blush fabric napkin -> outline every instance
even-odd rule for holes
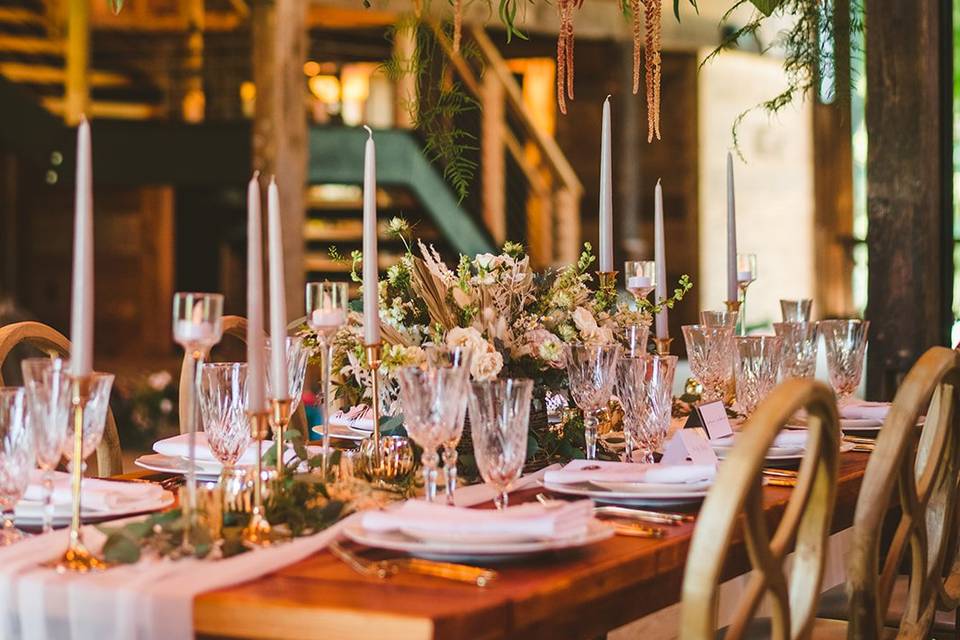
[[[565,538],[584,534],[592,517],[592,501],[584,500],[558,505],[544,505],[537,503],[527,503],[501,510],[485,509],[470,509],[426,502],[422,500],[408,500],[398,507],[363,513],[361,524],[365,530],[379,532],[422,529],[426,527],[434,534],[479,536],[486,535],[514,535],[538,539],[550,539]]]
[[[157,453],[173,457],[187,458],[189,454],[189,434],[182,434],[155,442],[152,449]],[[199,431],[196,435],[196,457],[198,461],[218,462],[209,446],[205,433]],[[251,443],[239,459],[238,464],[245,465],[256,464],[256,443]],[[267,451],[272,445],[272,440],[262,440],[262,451]]]
[[[884,421],[890,409],[890,403],[859,401],[855,401],[850,403],[844,404],[839,407],[839,414],[841,418],[852,420],[871,420]]]
[[[157,484],[112,481],[94,478],[84,478],[82,486],[82,506],[84,510],[100,511],[127,510],[143,507],[150,508],[163,499],[165,491]],[[72,502],[71,474],[54,471],[53,501],[55,505],[68,504]],[[31,473],[29,484],[22,499],[28,501],[39,502],[43,501],[42,472],[34,469]]]
[[[808,437],[808,432],[804,429],[791,429],[789,430],[784,430],[777,434],[772,443],[770,448],[797,449],[801,449],[805,448]],[[715,447],[733,447],[737,439],[736,433],[734,436],[714,439],[709,442]]]
[[[373,431],[373,425],[372,408],[364,404],[360,404],[352,407],[345,411],[341,410],[336,412],[331,415],[330,420],[331,425],[351,427],[355,429],[369,431]]]
[[[569,484],[587,482],[616,482],[641,483],[681,484],[712,480],[716,472],[715,466],[699,464],[677,464],[673,465],[655,464],[643,464],[607,461],[585,460],[573,460],[561,469],[547,472],[544,477],[545,483],[562,484]]]

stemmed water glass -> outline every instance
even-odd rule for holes
[[[510,485],[521,476],[527,450],[528,428],[533,381],[528,379],[505,379],[472,383],[469,396],[470,418],[474,451],[479,472],[484,481],[496,490],[494,501],[496,508],[501,510],[507,508]]]
[[[226,477],[232,474],[234,466],[240,461],[248,446],[251,439],[251,430],[246,410],[247,390],[247,364],[239,362],[227,362],[223,363],[206,363],[201,365],[199,395],[200,412],[206,437],[210,450],[223,467],[221,476]]]
[[[296,336],[285,337],[286,349],[287,379],[278,387],[273,380],[272,367],[266,367],[267,390],[267,397],[274,398],[290,398],[289,416],[293,416],[301,402],[306,368],[309,352],[302,337]],[[266,339],[264,343],[265,347],[264,362],[271,362],[271,344],[270,339]],[[278,455],[282,455],[283,448],[287,443],[280,443],[277,448]],[[310,434],[301,434],[304,439],[308,439]]]
[[[620,352],[620,345],[599,345],[579,343],[565,345],[566,367],[568,375],[571,396],[584,415],[586,459],[596,459],[596,446],[599,421],[597,413],[606,406],[610,399],[616,379],[616,365]]]
[[[775,336],[735,337],[736,351],[736,368],[737,400],[744,414],[751,415],[763,398],[771,392],[776,385],[777,377],[780,366],[781,350],[781,339]]]
[[[52,530],[54,510],[53,496],[54,484],[54,472],[61,459],[71,409],[72,391],[67,362],[58,358],[26,358],[21,364],[31,429],[34,442],[37,463],[42,472],[43,508],[42,531],[46,533]]]
[[[86,465],[84,461],[93,453],[99,445],[103,437],[110,396],[114,379],[114,374],[95,372],[90,375],[90,386],[89,397],[84,407],[83,417],[81,458],[81,470],[85,469]],[[72,418],[67,424],[65,435],[62,446],[62,454],[73,464],[75,430]]]
[[[820,329],[825,341],[829,378],[840,403],[852,396],[859,386],[862,375],[864,357],[868,337],[869,321],[856,319],[821,320]]]
[[[807,298],[805,299],[780,299],[780,304],[783,322],[810,322],[812,303],[812,299]]]
[[[733,340],[734,327],[729,324],[714,326],[701,325],[682,325],[691,372],[703,388],[702,399],[705,402],[724,400],[727,389],[730,383],[733,369],[732,364],[734,347]]]
[[[642,426],[643,415],[647,409],[646,396],[646,369],[647,361],[642,354],[632,354],[619,357],[617,368],[617,378],[615,389],[623,410],[625,450],[624,458],[626,462],[653,462],[651,451],[648,459],[646,447],[639,457],[635,456],[635,452],[642,439],[640,431]]]
[[[636,303],[639,307],[640,303],[655,289],[656,281],[656,270],[655,261],[649,260],[641,261],[626,261],[624,270],[625,286],[626,290],[632,294]]]
[[[749,253],[743,254],[737,253],[737,281],[739,290],[741,294],[740,319],[740,335],[745,337],[747,328],[746,323],[746,301],[747,289],[757,278],[757,259],[756,254]]]
[[[699,314],[700,320],[700,324],[706,326],[728,326],[736,328],[739,315],[737,311],[702,310]]]
[[[643,456],[643,462],[653,462],[653,452],[661,449],[669,428],[672,417],[673,401],[673,387],[675,374],[679,358],[674,356],[648,355],[644,356],[646,381],[644,386],[645,408],[641,415],[639,434],[639,443]]]
[[[622,352],[622,356],[631,357],[645,355],[649,334],[649,325],[643,324],[632,324],[623,328],[619,336],[623,348]]]
[[[27,487],[30,471],[34,465],[33,440],[27,414],[26,392],[22,387],[0,387],[0,512],[3,516],[3,527],[0,531],[0,546],[8,546],[22,539],[24,534],[15,528],[14,519],[15,505],[21,498]]]
[[[457,480],[457,447],[462,436],[468,399],[466,387],[457,412],[442,443],[442,457],[444,473],[446,502],[450,505],[454,505]],[[450,347],[442,345],[428,346],[425,352],[427,366],[461,368],[465,370],[465,380],[469,380],[469,374],[472,358],[472,351],[465,347]]]
[[[437,469],[439,460],[437,450],[448,438],[451,429],[458,417],[466,387],[469,369],[460,367],[403,367],[399,372],[400,400],[404,416],[404,424],[409,435],[423,450],[421,459],[425,486],[425,498],[429,503],[436,500]]]
[[[222,338],[222,325],[223,295],[210,293],[179,292],[174,294],[173,307],[173,333],[175,342],[182,346],[187,356],[184,366],[189,367],[187,374],[183,379],[190,380],[189,392],[185,396],[188,405],[185,414],[188,418],[187,431],[189,435],[189,462],[187,474],[187,503],[184,507],[190,521],[196,509],[196,433],[199,421],[198,401],[198,365]]]
[[[329,419],[332,414],[332,398],[330,392],[331,366],[333,356],[334,338],[338,330],[346,323],[349,298],[349,289],[346,283],[325,282],[306,283],[306,314],[308,327],[316,334],[321,358],[321,394],[323,425],[323,463],[322,470],[325,477],[328,472],[329,446]]]
[[[782,377],[810,378],[814,377],[820,335],[817,323],[807,322],[782,322],[773,324],[776,335],[780,338],[782,343],[781,370]]]

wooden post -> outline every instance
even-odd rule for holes
[[[76,125],[88,110],[90,97],[88,80],[90,47],[89,0],[69,0],[66,57],[65,109],[64,113],[67,124]]]
[[[868,4],[867,52],[868,208],[869,221],[868,242],[869,277],[867,317],[872,321],[867,372],[867,394],[872,398],[889,400],[899,379],[928,347],[949,342],[953,275],[952,182],[952,6],[945,0],[871,0]]]
[[[394,33],[393,50],[395,59],[401,61],[403,72],[395,84],[394,116],[395,126],[399,128],[410,129],[414,126],[413,111],[417,108],[416,101],[416,85],[418,78],[410,70],[415,53],[417,24],[413,19],[408,20],[404,19],[399,22]]]
[[[304,254],[305,196],[308,154],[308,135],[306,114],[305,81],[302,69],[306,56],[307,29],[306,24],[306,3],[301,0],[258,0],[252,5],[253,77],[256,88],[256,95],[252,145],[254,168],[260,170],[266,180],[275,175],[279,190],[285,260],[286,302],[290,318],[299,317],[304,306]]]
[[[834,100],[830,103],[814,100],[813,111],[814,195],[815,200],[814,221],[814,256],[816,277],[815,308],[818,317],[845,317],[853,314],[852,283],[853,259],[853,173],[852,156],[850,86],[850,0],[836,0],[834,7]]]
[[[560,187],[554,194],[554,216],[556,223],[555,258],[558,265],[574,264],[578,260],[581,243],[579,203],[581,194],[568,187]]]
[[[639,97],[632,95],[625,89],[619,96],[614,96],[613,109],[618,134],[613,142],[613,150],[615,154],[614,167],[617,176],[615,190],[614,224],[617,231],[614,239],[615,269],[620,270],[624,266],[616,261],[617,253],[622,250],[622,257],[629,260],[652,259],[653,244],[644,242],[642,218],[644,207],[642,188],[642,156],[641,147],[646,145],[645,133],[640,124],[645,117]],[[624,41],[617,44],[620,54],[621,86],[625,88],[632,85],[633,41]]]
[[[495,74],[488,73],[483,75],[482,88],[481,169],[482,173],[482,214],[485,225],[497,245],[502,245],[507,236],[505,199],[506,173],[504,137],[506,131],[504,90]]]

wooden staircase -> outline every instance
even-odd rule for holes
[[[50,23],[42,0],[0,0],[0,75],[30,91],[47,110],[62,116],[64,109],[64,90],[66,79],[65,49],[64,40]],[[109,62],[95,60],[90,73],[91,101],[88,115],[94,118],[129,119],[150,119],[164,116],[164,110],[161,106],[162,95],[147,78]]]

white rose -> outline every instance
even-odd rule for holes
[[[459,327],[455,327],[448,332],[446,338],[446,345],[451,348],[458,347],[466,348],[476,357],[487,350],[487,343],[478,330],[472,327],[463,328]]]
[[[480,357],[475,356],[471,364],[471,375],[475,381],[490,381],[497,377],[503,366],[503,359],[501,354],[496,351],[486,352]]]
[[[573,321],[577,328],[582,333],[593,332],[597,330],[597,324],[591,312],[583,307],[577,307],[572,314]]]
[[[474,261],[476,266],[481,269],[490,270],[493,266],[497,257],[493,254],[489,253],[483,253],[476,256]]]

